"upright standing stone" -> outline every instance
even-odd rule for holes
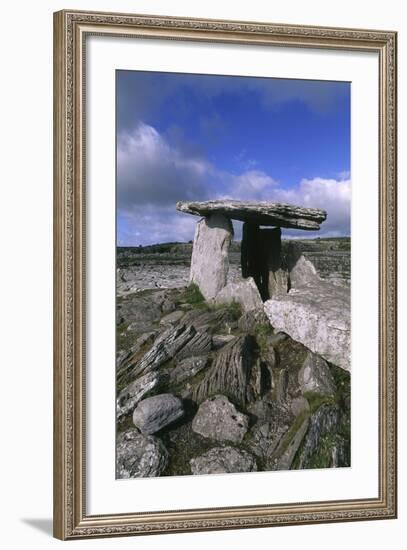
[[[274,295],[281,293],[286,293],[288,288],[288,276],[287,271],[283,263],[281,251],[281,228],[265,229],[260,229],[259,226],[253,223],[245,222],[243,226],[241,253],[242,276],[245,278],[252,276],[264,302]]]
[[[197,224],[195,234],[191,261],[190,282],[197,285],[206,300],[212,300],[227,283],[227,278],[229,267],[228,253],[230,244],[233,236],[233,227],[231,221],[223,215],[215,213],[201,220]]]
[[[261,254],[264,264],[262,269],[264,281],[263,300],[266,300],[278,294],[285,294],[288,290],[288,273],[282,255],[281,228],[274,228],[272,229],[261,229],[259,235]]]

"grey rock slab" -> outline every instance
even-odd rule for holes
[[[211,449],[202,455],[190,460],[191,471],[194,475],[230,473],[248,472],[257,471],[257,465],[254,457],[246,451],[229,446],[224,447],[216,447]]]
[[[284,445],[285,447],[282,453],[280,455],[271,465],[272,469],[279,470],[289,470],[291,467],[297,452],[307,432],[309,424],[309,417],[306,417],[301,424],[299,428],[287,444],[286,447],[286,438],[290,435],[289,431],[285,438],[282,439],[279,446]],[[277,455],[279,452],[279,448],[277,448],[276,453]]]
[[[151,390],[157,386],[159,381],[159,376],[157,372],[150,372],[137,379],[124,388],[117,397],[116,412],[118,420],[132,411],[140,400]]]
[[[199,384],[194,391],[194,398],[198,403],[213,395],[218,394],[227,394],[243,407],[251,396],[248,390],[248,386],[250,379],[252,366],[254,363],[254,338],[249,335],[235,337],[218,352],[211,366],[207,371],[203,379]]]
[[[289,284],[290,288],[297,288],[305,285],[314,283],[317,284],[321,279],[313,263],[304,256],[299,246],[295,243],[289,243],[287,250],[285,259],[288,271]]]
[[[270,421],[255,425],[251,431],[248,443],[251,452],[267,463],[283,437],[288,432],[288,427],[287,423],[276,422],[274,418]]]
[[[195,336],[196,332],[195,328],[190,325],[188,326],[183,324],[176,327],[171,326],[158,336],[150,350],[137,362],[132,372],[133,376],[137,376],[149,372],[158,368],[167,361],[172,358]]]
[[[228,256],[229,248],[233,235],[233,227],[229,219],[218,213],[216,213],[199,221],[196,226],[191,261],[190,282],[196,284],[207,301],[214,298],[222,288],[226,285],[229,267],[229,261]]]
[[[118,435],[116,450],[116,477],[120,479],[143,477],[157,477],[164,471],[168,463],[168,453],[163,443],[157,438],[153,436],[146,436],[141,434],[134,427]]]
[[[336,385],[329,366],[325,360],[315,353],[309,352],[298,374],[298,380],[302,393],[310,392],[317,393],[321,395],[330,396],[334,395],[336,391]]]
[[[169,372],[170,382],[173,383],[179,384],[193,377],[200,372],[206,368],[209,364],[209,355],[204,355],[200,356],[188,357],[183,359],[176,364]]]
[[[309,284],[297,289],[291,289],[289,293],[284,296],[280,295],[264,303],[264,310],[275,330],[284,332],[307,347],[312,351],[319,354],[328,361],[350,372],[351,367],[350,358],[351,331],[350,308],[350,294],[349,289],[320,280],[317,284]]]
[[[298,396],[300,397],[295,398],[291,401],[290,408],[291,411],[294,416],[299,416],[301,413],[309,411],[310,408],[307,399],[302,396]]]
[[[117,371],[119,375],[122,370],[127,368],[127,366],[131,365],[135,356],[139,353],[142,348],[153,343],[155,338],[157,334],[157,331],[149,331],[144,333],[137,337],[134,343],[128,351],[123,351],[118,358],[117,363]]]
[[[179,398],[171,394],[161,394],[147,398],[139,402],[133,413],[133,424],[144,434],[152,434],[157,432],[180,418],[184,415],[184,410],[182,402]]]
[[[218,441],[226,441],[234,443],[240,443],[248,430],[249,420],[247,416],[238,412],[235,406],[223,395],[217,395],[203,402],[200,406],[192,422],[192,430],[204,437]]]
[[[261,310],[263,307],[263,303],[258,289],[252,277],[248,277],[247,279],[242,279],[235,282],[230,282],[220,290],[214,298],[215,303],[220,304],[229,304],[236,302],[240,305],[243,311],[246,312],[253,310]]]
[[[229,200],[211,200],[213,201],[199,202],[179,201],[175,207],[180,211],[194,215],[205,216],[209,216],[215,213],[220,214],[229,218],[260,225],[302,229],[307,230],[319,230],[319,224],[325,220],[327,215],[324,210],[313,208],[306,208],[289,204],[266,202],[243,201]]]
[[[322,438],[329,434],[333,439],[340,425],[341,417],[339,407],[335,405],[323,405],[311,416],[307,433],[300,454],[298,468],[303,469],[309,467],[312,456],[319,446]]]
[[[178,361],[182,359],[187,357],[199,355],[207,353],[212,349],[212,336],[208,333],[204,331],[198,331],[181,349],[175,356],[175,360]]]
[[[162,317],[159,324],[162,325],[170,325],[179,323],[185,314],[185,311],[176,310],[174,311],[169,313]]]
[[[213,349],[217,350],[223,347],[227,344],[235,339],[235,336],[231,334],[214,334],[212,338],[213,348]]]

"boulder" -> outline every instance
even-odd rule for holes
[[[317,283],[321,280],[313,263],[305,257],[297,244],[290,242],[288,245],[285,259],[288,271],[289,285],[290,288],[298,288],[308,284]]]
[[[263,307],[263,303],[258,289],[252,277],[248,277],[247,279],[243,279],[234,282],[230,282],[220,290],[214,298],[215,303],[220,304],[229,304],[235,302],[241,305],[242,311],[247,312],[253,310],[261,310]]]
[[[183,212],[201,216],[209,216],[215,213],[219,214],[230,219],[234,219],[259,225],[292,228],[308,230],[319,230],[319,224],[325,220],[327,215],[324,210],[312,208],[306,208],[289,204],[266,202],[227,200],[214,200],[203,202],[197,202],[181,201],[177,203],[176,208]]]
[[[132,411],[140,400],[151,390],[158,385],[159,380],[159,376],[157,372],[150,372],[134,381],[124,388],[118,395],[116,409],[118,420]]]
[[[181,400],[172,394],[160,394],[155,396],[147,398],[139,402],[133,413],[133,424],[144,434],[152,434],[157,432],[180,418],[184,415],[184,408]]]
[[[160,475],[165,469],[168,463],[168,453],[162,442],[157,438],[153,436],[147,436],[139,433],[137,429],[132,428],[120,434],[117,439],[116,456],[116,477],[120,479],[143,477],[155,477]]]
[[[217,354],[211,366],[206,373],[204,378],[196,388],[194,392],[194,398],[197,402],[201,402],[208,397],[217,393],[229,395],[236,402],[244,406],[251,396],[248,393],[248,386],[251,375],[251,369],[254,362],[254,347],[255,343],[254,338],[249,335],[234,337],[232,341],[224,346]]]
[[[233,235],[233,227],[229,219],[221,214],[215,213],[197,222],[192,253],[190,275],[190,282],[196,284],[207,301],[213,299],[226,284],[229,267],[229,261],[228,256],[229,248]]]
[[[351,322],[350,317],[350,293],[348,288],[334,285],[320,279],[317,284],[313,283],[305,285],[297,289],[291,289],[288,294],[276,296],[272,299],[265,302],[264,309],[274,329],[286,333],[293,339],[301,343],[330,362],[346,370],[351,370],[350,359]]]
[[[247,416],[238,412],[234,405],[223,395],[217,395],[207,400],[201,404],[192,422],[192,430],[204,437],[219,441],[228,441],[234,443],[240,443],[248,430],[249,420]]]
[[[202,455],[190,460],[191,471],[194,475],[207,474],[232,473],[258,471],[255,458],[246,451],[229,446],[224,447],[216,447],[211,449]]]
[[[323,358],[316,354],[309,352],[298,374],[298,380],[300,387],[302,393],[310,392],[328,396],[334,395],[336,391],[336,385],[329,366]]]

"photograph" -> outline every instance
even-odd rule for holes
[[[116,70],[116,328],[116,402],[111,405],[116,415],[116,479],[336,468],[350,468],[351,462],[351,82],[130,70]]]

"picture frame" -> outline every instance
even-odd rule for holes
[[[262,527],[395,518],[397,514],[397,470],[396,283],[396,184],[397,162],[396,154],[397,124],[396,110],[397,34],[391,31],[333,28],[248,22],[64,10],[54,14],[54,536],[62,540],[82,538]],[[378,360],[377,395],[377,493],[374,497],[269,503],[262,502],[233,506],[210,505],[205,507],[162,509],[158,503],[156,508],[95,514],[88,511],[87,480],[89,476],[89,429],[87,417],[90,380],[87,376],[87,341],[89,328],[87,310],[89,246],[87,228],[87,217],[94,195],[87,195],[87,140],[92,139],[87,133],[86,79],[89,68],[86,53],[88,38],[107,36],[112,40],[150,40],[162,43],[228,45],[238,45],[246,47],[285,48],[298,52],[309,50],[365,53],[374,54],[378,72],[377,90],[378,98],[378,192],[376,197],[378,225],[377,295],[371,298],[378,306],[376,347]],[[145,480],[141,490],[147,492],[149,480]]]

